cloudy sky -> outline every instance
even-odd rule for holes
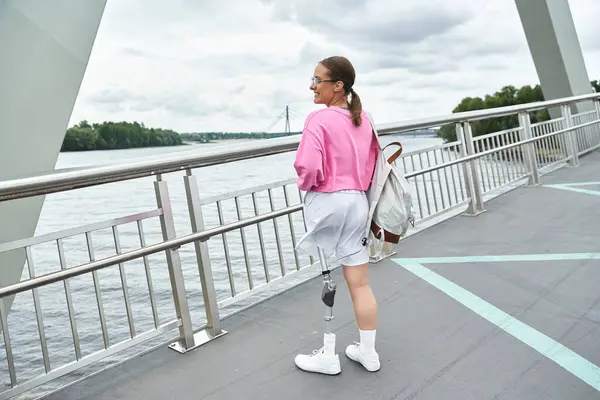
[[[448,114],[463,97],[484,95],[498,90],[504,85],[538,84],[538,80],[515,5],[513,0],[326,0],[109,0],[71,121],[138,120],[150,126],[170,128],[180,132],[203,131],[265,131],[288,105],[293,110],[292,129],[301,130],[304,116],[314,108],[308,82],[317,61],[331,55],[345,55],[354,63],[357,73],[355,89],[378,122],[391,122],[417,117]],[[600,80],[600,36],[596,27],[600,13],[600,0],[569,0],[590,78]],[[282,131],[285,125],[282,121],[270,131]]]

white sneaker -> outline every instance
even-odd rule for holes
[[[374,372],[380,369],[380,364],[379,357],[376,351],[369,352],[365,353],[361,348],[359,342],[354,342],[354,344],[347,346],[345,353],[352,360],[361,363],[364,367],[366,369],[371,372]]]
[[[325,355],[324,347],[313,351],[313,353],[309,355],[300,354],[295,357],[295,364],[301,369],[308,372],[315,372],[330,375],[335,375],[340,373],[341,369],[339,357],[337,354]]]

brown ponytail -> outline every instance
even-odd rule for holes
[[[347,58],[340,56],[333,56],[321,60],[320,63],[328,69],[330,73],[330,79],[333,81],[339,81],[343,82],[344,86],[345,95],[350,95],[351,97],[349,104],[353,124],[357,127],[362,124],[362,118],[361,114],[362,110],[362,106],[360,98],[353,88],[356,74],[353,66]]]
[[[350,95],[351,93],[350,110],[352,119],[354,126],[359,127],[362,123],[362,114],[361,116],[362,108],[362,104],[360,98],[357,93],[353,90],[351,90]]]

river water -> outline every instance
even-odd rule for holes
[[[153,184],[154,178],[144,178],[49,195],[46,198],[35,235],[39,235],[157,209]],[[198,169],[193,172],[198,180],[200,197],[204,198],[294,177],[293,161],[295,152]],[[30,292],[18,294],[8,317],[11,340],[19,382],[44,373],[44,367],[33,300]],[[56,368],[75,359],[64,284],[56,283],[39,289],[45,334],[52,368]],[[104,344],[97,303],[91,273],[69,280],[82,355],[87,355],[102,349]],[[127,338],[130,334],[119,268],[115,266],[98,272],[109,341],[111,345]],[[122,162],[140,157],[189,151],[202,152],[218,146],[232,145],[226,142],[215,144],[198,144],[180,147],[61,153],[56,168],[69,168],[113,162]],[[144,264],[140,259],[124,264],[135,332],[139,333],[152,329],[154,322]],[[174,319],[171,288],[164,253],[148,256],[159,321],[164,323]],[[180,252],[192,317],[197,323],[204,316],[194,246],[181,247]],[[163,176],[168,183],[177,234],[183,235],[191,232],[182,172]],[[231,288],[220,237],[209,240],[211,261],[219,300],[231,297]],[[60,270],[60,261],[56,241],[31,247],[35,274],[39,275]],[[228,236],[235,288],[239,292],[248,288],[249,282],[239,234]],[[257,285],[266,281],[257,229],[248,228],[246,233],[253,283]],[[67,268],[90,261],[84,233],[63,240]],[[91,233],[95,260],[116,254],[113,232],[110,227]],[[272,221],[262,223],[270,277],[274,278],[281,274]],[[296,268],[287,216],[278,219],[285,270],[289,272]],[[129,223],[118,227],[118,238],[123,252],[140,247],[137,224]],[[429,137],[382,137],[384,143],[400,139],[406,152],[441,144],[441,139]],[[161,230],[158,218],[150,218],[143,223],[146,245],[162,241]],[[0,379],[5,389],[10,382],[3,345],[0,351]],[[203,206],[207,227],[219,225],[216,207]],[[223,203],[226,222],[231,222],[237,218],[234,202]],[[249,197],[241,202],[243,218],[254,215],[253,200]],[[257,197],[260,213],[271,211],[266,192]],[[298,212],[293,219],[296,237],[302,234],[302,216]],[[293,184],[288,187],[292,204],[298,204],[299,198]],[[282,192],[277,192],[275,208],[285,207]],[[25,267],[22,279],[29,278]],[[301,259],[302,266],[308,263],[308,259]]]

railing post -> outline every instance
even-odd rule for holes
[[[476,163],[475,159],[467,162],[463,162],[462,165],[467,191],[467,195],[469,198],[469,205],[464,215],[475,216],[485,211],[482,198],[479,177],[475,163]],[[461,157],[469,155],[475,154],[471,127],[469,122],[456,124],[456,131],[461,142],[460,149]]]
[[[221,336],[227,332],[222,330],[216,293],[207,242],[205,241],[196,241],[194,244],[202,290],[207,323],[207,326],[202,337],[196,337],[197,346]],[[188,169],[184,178],[185,187],[190,220],[193,233],[201,232],[205,229],[203,216],[196,177]]]
[[[595,108],[596,112],[597,121],[600,121],[600,103],[600,99],[594,101]],[[595,125],[595,129],[598,136],[599,143],[600,141],[600,122],[599,123]]]
[[[465,142],[465,138],[464,129],[462,123],[455,123],[455,130],[457,138],[460,142],[459,149],[459,154],[460,158],[467,156],[467,147]],[[473,194],[473,190],[469,176],[469,172],[468,165],[464,162],[460,164],[462,168],[465,185],[466,194],[469,199],[472,199]]]
[[[187,350],[195,347],[195,341],[184,281],[178,249],[170,249],[166,251],[166,256],[176,315],[181,324],[179,327],[179,338],[176,343],[170,345],[171,348],[175,347]],[[176,235],[172,210],[169,196],[167,183],[161,180],[160,174],[154,183],[158,209],[163,210],[160,219],[163,240],[175,239]]]
[[[567,132],[566,135],[567,150],[570,157],[570,161],[569,162],[572,167],[576,167],[579,166],[579,161],[577,141],[576,131],[574,129],[573,131]],[[574,126],[572,118],[571,105],[567,104],[561,106],[562,115],[564,119],[563,129],[567,129]]]
[[[524,155],[526,164],[528,165],[529,173],[528,186],[536,186],[540,183],[535,152],[535,143],[529,143],[524,146],[525,148],[521,150]],[[521,140],[527,140],[533,138],[533,133],[532,133],[530,116],[528,112],[523,112],[518,115],[519,123],[521,129],[520,134],[522,134]]]

